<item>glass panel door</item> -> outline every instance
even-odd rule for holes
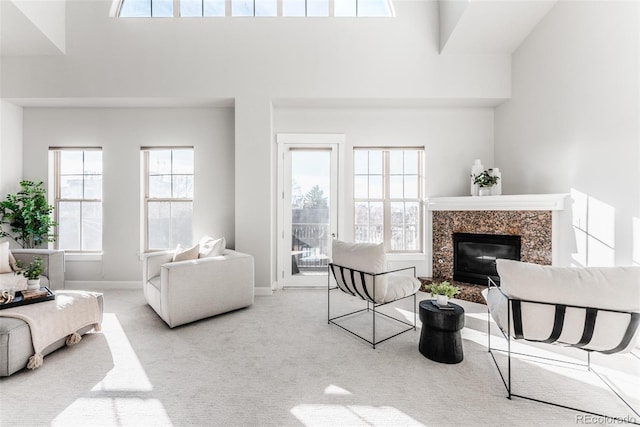
[[[302,143],[284,143],[279,146],[279,194],[281,198],[278,205],[279,224],[278,231],[278,288],[292,287],[327,286],[327,268],[331,258],[331,240],[337,233],[338,145],[329,143]]]
[[[328,263],[330,258],[329,249],[331,242],[330,218],[331,194],[330,182],[331,156],[331,150],[306,149],[302,150],[291,150],[291,275],[307,276],[326,274]]]

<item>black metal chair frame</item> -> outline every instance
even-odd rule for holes
[[[582,367],[596,375],[638,418],[624,419],[624,421],[640,425],[640,415],[614,388],[606,379],[591,366],[591,350],[580,348],[589,343],[593,332],[598,311],[629,314],[631,318],[624,336],[621,342],[616,348],[606,351],[598,351],[605,354],[613,354],[627,347],[639,325],[640,313],[571,305],[558,304],[510,298],[492,279],[488,277],[488,287],[497,289],[508,302],[507,311],[507,333],[498,327],[507,344],[507,350],[491,347],[491,313],[487,305],[488,323],[488,350],[492,357],[507,392],[507,399],[515,397],[576,411],[600,417],[617,420],[621,418],[602,414],[583,409],[577,408],[543,400],[532,397],[514,393],[511,380],[512,376],[512,369],[511,358],[512,354],[545,361],[556,362],[562,364]],[[562,331],[565,311],[567,307],[586,310],[585,326],[582,338],[578,344],[565,346],[575,347],[587,353],[587,364],[550,358],[529,354],[511,351],[512,334],[511,327],[513,317],[514,340],[524,339],[522,330],[521,303],[555,306],[555,316],[553,329],[549,339],[539,341],[527,340],[528,341],[552,344],[557,341]],[[507,353],[507,371],[506,378],[497,361],[494,352]]]
[[[413,277],[416,277],[416,267],[409,267],[388,271],[381,273],[371,273],[362,271],[332,263],[330,263],[328,267],[337,283],[340,283],[336,275],[335,267],[340,270],[342,277],[342,283],[344,283],[347,289],[344,289],[340,286],[331,287],[331,274],[328,274],[327,286],[328,292],[328,324],[333,324],[372,345],[374,350],[376,345],[411,330],[417,330],[416,303],[416,292],[407,296],[383,303],[376,303],[375,286],[376,277],[392,273],[408,270],[413,270]],[[337,316],[331,318],[331,291],[339,289],[347,294],[361,299],[367,302],[366,308],[358,310]],[[359,313],[364,312],[372,312],[372,339],[370,340],[334,321],[339,319]],[[413,324],[377,310],[381,307],[413,296],[413,309],[414,319]],[[376,340],[376,315],[381,315],[410,327],[380,340]],[[364,296],[354,285],[352,289],[344,278],[345,270],[350,275],[351,283],[355,283],[353,279],[355,274],[359,275],[363,284],[363,288]],[[373,293],[371,296],[365,285],[365,276],[371,276],[373,283]]]

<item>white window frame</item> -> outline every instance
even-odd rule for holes
[[[112,16],[121,17],[120,15],[123,3],[126,0],[116,0],[112,7],[111,14]],[[180,0],[173,0],[173,18],[180,18]],[[335,17],[335,4],[336,0],[328,0],[328,13],[327,17]],[[225,17],[234,16],[232,13],[232,0],[225,0]],[[391,0],[385,0],[388,6],[389,11],[389,15],[385,16],[375,16],[378,17],[395,17],[395,9]],[[285,16],[283,13],[283,0],[277,0],[277,17]],[[353,16],[346,16],[347,18],[356,17],[360,18],[369,16],[363,15],[359,15],[359,0],[356,0],[356,14]],[[305,17],[308,16],[308,0],[305,0]],[[256,4],[255,6],[256,0],[253,0],[253,15],[255,18]],[[200,17],[210,18],[218,18],[218,16],[203,16]],[[145,16],[142,18],[153,18],[153,16]],[[186,17],[187,18],[197,18],[198,16]],[[132,17],[122,16],[122,18],[130,18]],[[153,10],[153,6],[151,6],[151,11]],[[256,17],[263,17],[260,15]],[[204,6],[203,9],[203,15],[204,13]]]
[[[102,147],[50,147],[49,150],[52,156],[53,168],[54,217],[54,221],[59,224],[60,202],[80,202],[81,208],[83,203],[88,202],[94,203],[99,202],[102,210],[104,213],[103,199],[94,198],[90,199],[83,196],[82,198],[62,198],[61,193],[61,177],[62,177],[60,161],[60,156],[63,151],[74,151],[83,153],[83,164],[85,151],[98,151],[102,152]],[[101,255],[103,251],[104,219],[102,215],[101,234],[101,245],[100,249],[88,250],[82,248],[82,234],[83,230],[82,223],[82,208],[80,210],[80,249],[67,249],[59,247],[59,239],[58,237],[52,246],[56,249],[63,249],[65,254],[74,255]],[[100,175],[102,178],[102,185],[104,185],[104,165],[102,161],[102,172]],[[60,232],[59,225],[56,225],[56,235],[59,237]],[[83,177],[88,174],[82,173]]]
[[[149,248],[149,235],[148,210],[149,202],[192,202],[192,216],[193,214],[193,196],[189,198],[177,198],[173,197],[165,198],[153,198],[149,197],[149,168],[148,166],[149,152],[154,151],[166,151],[189,150],[194,152],[194,170],[195,168],[195,152],[193,146],[173,146],[169,147],[141,147],[142,168],[143,206],[142,226],[143,242],[143,252],[145,253],[160,250],[174,249],[172,248]],[[195,180],[195,169],[193,175],[194,182]],[[186,175],[184,174],[175,174],[178,175]],[[175,175],[172,172],[171,176]]]
[[[353,210],[352,217],[355,242],[355,231],[357,227],[356,220],[356,204],[359,202],[381,202],[383,205],[383,241],[385,248],[385,252],[392,254],[422,254],[425,250],[424,246],[425,242],[424,235],[425,226],[423,202],[424,190],[424,147],[354,147],[354,167],[352,177],[354,184]],[[391,151],[418,151],[418,198],[390,198],[390,179],[391,178],[389,157]],[[391,245],[391,202],[415,202],[418,206],[418,228],[417,232],[418,242],[418,249],[412,250],[392,250]],[[355,151],[381,151],[383,162],[382,167],[383,193],[382,198],[357,198],[355,186]]]

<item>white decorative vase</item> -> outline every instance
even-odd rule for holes
[[[40,278],[36,279],[28,279],[27,283],[28,285],[28,290],[39,290],[40,288]]]
[[[479,190],[478,195],[481,196],[488,196],[492,194],[492,187],[480,187]]]
[[[448,296],[444,295],[436,295],[436,301],[438,305],[443,306],[447,306],[448,304]]]
[[[484,171],[484,167],[482,164],[480,159],[476,159],[473,164],[471,169],[470,186],[470,192],[471,196],[478,196],[478,185],[474,183],[475,176],[479,175],[480,174]]]

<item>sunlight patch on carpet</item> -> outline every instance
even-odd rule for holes
[[[102,332],[106,339],[111,352],[114,365],[113,369],[107,373],[104,379],[94,386],[91,391],[151,391],[153,387],[146,374],[122,327],[115,314],[105,312],[102,325]]]
[[[413,426],[424,426],[424,425],[396,408],[387,406],[379,407],[360,405],[305,404],[300,404],[291,409],[291,413],[302,423],[308,427],[331,426]]]
[[[87,426],[99,424],[105,426],[173,426],[161,402],[157,399],[121,398],[82,398],[77,400],[69,406],[52,421],[52,426]]]
[[[334,385],[329,385],[324,391],[325,396],[326,395],[339,395],[343,396],[347,395],[351,395],[352,393],[338,386]]]

